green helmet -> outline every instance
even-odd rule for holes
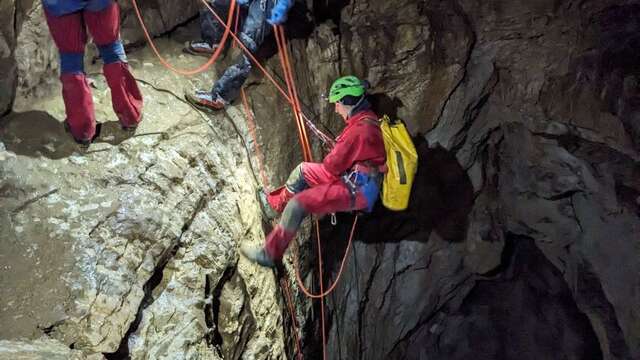
[[[354,76],[351,75],[338,78],[332,85],[329,92],[329,103],[335,103],[339,101],[346,96],[352,96],[357,97],[362,96],[365,92],[365,88],[361,80]]]

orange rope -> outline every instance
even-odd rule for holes
[[[344,266],[350,252],[351,245],[357,222],[358,218],[356,215],[353,223],[344,257],[342,259],[338,274],[335,281],[326,291],[319,294],[313,294],[306,288],[305,288],[301,277],[299,273],[296,273],[296,278],[299,286],[302,292],[308,297],[313,299],[317,299],[325,297],[331,293],[336,287],[343,272]],[[297,261],[297,257],[294,257],[294,264],[297,269],[298,266]]]
[[[320,292],[323,293],[324,291],[323,268],[322,260],[321,241],[320,235],[319,224],[318,220],[316,220],[316,232],[317,236],[318,256],[318,260],[319,282]],[[326,359],[326,335],[325,324],[324,301],[324,296],[320,298],[321,304],[321,320],[322,338],[323,360]],[[336,284],[338,282],[333,282]]]
[[[239,23],[240,17],[240,7],[238,7],[236,8],[235,17],[235,23],[234,30],[233,32],[237,34],[238,32]],[[237,47],[237,43],[233,41],[232,45],[234,48]]]
[[[298,97],[293,75],[293,69],[289,57],[286,39],[282,26],[274,26],[275,36],[279,51],[285,79],[288,89],[289,95],[293,100],[292,105],[298,129],[305,161],[312,161],[312,155],[307,134],[305,125],[302,119]],[[300,288],[307,297],[314,299],[320,298],[321,302],[321,323],[322,331],[323,359],[326,359],[326,336],[324,306],[324,298],[335,289],[343,272],[345,263],[348,256],[357,223],[358,217],[356,216],[353,223],[346,251],[341,263],[339,271],[335,281],[325,293],[324,288],[322,256],[320,233],[318,220],[315,224],[317,236],[318,248],[318,259],[320,294],[316,295],[312,294],[304,287],[298,270],[297,261],[294,255],[294,265],[296,268],[296,279]]]
[[[298,358],[301,359],[303,358],[300,340],[298,334],[298,330],[297,321],[295,313],[295,309],[292,303],[292,297],[290,288],[286,278],[282,278],[281,281],[285,294],[285,298],[287,299],[287,306],[289,310],[292,321],[292,325],[294,329],[294,334],[296,341],[296,346],[298,353]]]
[[[207,62],[198,68],[190,70],[184,70],[177,68],[172,65],[164,58],[160,54],[145,25],[136,0],[131,0],[136,14],[142,28],[145,36],[153,51],[163,65],[172,71],[179,74],[188,76],[200,73],[208,68],[217,60],[223,49],[228,36],[231,32],[229,27],[232,23],[236,1],[232,0],[230,6],[228,16],[228,22],[219,45]],[[205,0],[201,0],[205,2]]]
[[[278,83],[273,77],[266,69],[255,57],[250,51],[242,42],[234,32],[230,32],[229,34],[237,44],[241,48],[245,54],[263,73],[272,83],[285,99],[285,100],[291,104],[293,103],[293,100],[289,98],[285,91]],[[208,4],[206,0],[201,0],[208,9],[225,29],[230,29],[230,25],[226,25],[222,19],[212,7]]]
[[[296,120],[300,124],[301,136],[304,140],[302,143],[305,161],[312,161],[312,154],[308,139],[305,126],[301,116],[300,104],[293,75],[293,68],[289,59],[288,49],[283,27],[274,25],[274,30],[280,53],[283,66],[283,71],[288,79],[287,83],[288,83],[290,94],[293,100],[293,109]]]
[[[312,155],[309,150],[308,141],[305,130],[305,126],[300,117],[298,111],[299,104],[296,96],[291,72],[287,62],[288,58],[285,54],[286,52],[284,45],[280,36],[280,27],[274,25],[274,30],[280,56],[279,56],[290,99],[294,99],[292,105],[293,114],[297,126],[300,143],[302,148],[304,161],[312,161]]]

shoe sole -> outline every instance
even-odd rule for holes
[[[202,110],[213,113],[217,112],[224,109],[224,107],[220,108],[216,108],[208,106],[205,104],[194,98],[190,95],[185,95],[185,100],[192,105],[201,110]]]
[[[199,56],[209,58],[213,55],[213,52],[203,52],[199,51],[189,48],[183,48],[183,52],[192,55]]]

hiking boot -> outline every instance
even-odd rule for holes
[[[198,90],[193,94],[185,94],[185,99],[190,103],[200,109],[210,111],[217,111],[221,110],[226,106],[226,102],[218,95],[214,98],[213,94],[208,91]]]
[[[268,221],[271,221],[277,218],[278,212],[272,208],[267,199],[267,194],[263,188],[259,188],[256,193],[259,204],[263,214]]]
[[[264,247],[259,247],[252,245],[247,244],[243,244],[240,248],[241,254],[245,256],[247,259],[264,267],[275,268],[276,264],[265,251]]]
[[[211,45],[205,41],[200,40],[196,41],[190,41],[186,47],[182,50],[186,53],[199,56],[210,57],[214,53],[218,46],[218,44]]]

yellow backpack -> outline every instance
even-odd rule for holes
[[[400,211],[406,209],[408,205],[413,181],[417,170],[418,162],[417,152],[410,136],[404,124],[400,120],[392,121],[387,115],[383,115],[380,126],[382,131],[386,153],[386,162],[388,169],[384,176],[382,191],[382,202],[384,206],[391,210]]]

